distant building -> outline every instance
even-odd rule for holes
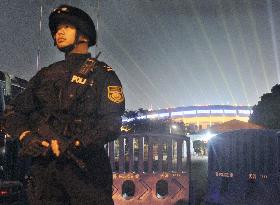
[[[25,89],[28,83],[28,81],[24,79],[17,77],[14,76],[6,72],[2,71],[0,71],[0,86],[3,91],[4,96],[5,100],[5,103],[8,104],[10,100],[16,96]]]
[[[160,119],[169,118],[176,122],[182,121],[186,125],[191,126],[197,131],[206,129],[215,125],[219,124],[236,119],[237,120],[245,122],[248,122],[249,117],[252,112],[252,106],[244,106],[222,105],[210,105],[206,106],[193,106],[172,108],[149,111],[147,114],[137,118],[144,119]],[[130,119],[123,120],[126,121]]]

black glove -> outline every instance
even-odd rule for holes
[[[41,138],[37,133],[29,132],[21,141],[21,147],[19,151],[19,155],[22,156],[28,156],[37,157],[41,155],[41,156],[45,156],[47,153],[49,149],[49,147],[48,143]],[[41,142],[46,142],[45,144]]]

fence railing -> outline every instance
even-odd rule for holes
[[[173,204],[185,202],[187,204],[189,197],[189,188],[191,164],[190,143],[190,139],[185,136],[166,134],[139,133],[135,134],[127,134],[121,135],[118,139],[108,144],[107,148],[114,176],[113,193],[113,198],[116,205],[137,204]]]

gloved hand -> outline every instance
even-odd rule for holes
[[[58,157],[60,156],[61,150],[60,152],[60,147],[58,141],[59,140],[51,140],[51,149],[55,156]]]
[[[71,143],[68,142],[70,141],[59,139],[52,139],[51,142],[51,149],[55,156],[58,157],[67,150]]]
[[[46,141],[42,140],[42,138],[35,132],[36,133],[29,131],[25,131],[20,135],[19,139],[21,143],[21,147],[19,153],[22,156],[28,156],[37,157],[41,155],[44,156],[46,155],[49,149],[49,143]]]

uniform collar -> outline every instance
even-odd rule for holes
[[[72,62],[75,61],[82,61],[86,60],[86,59],[91,57],[91,54],[89,53],[85,54],[71,53],[70,54],[66,54],[65,56],[65,60],[68,61]]]

